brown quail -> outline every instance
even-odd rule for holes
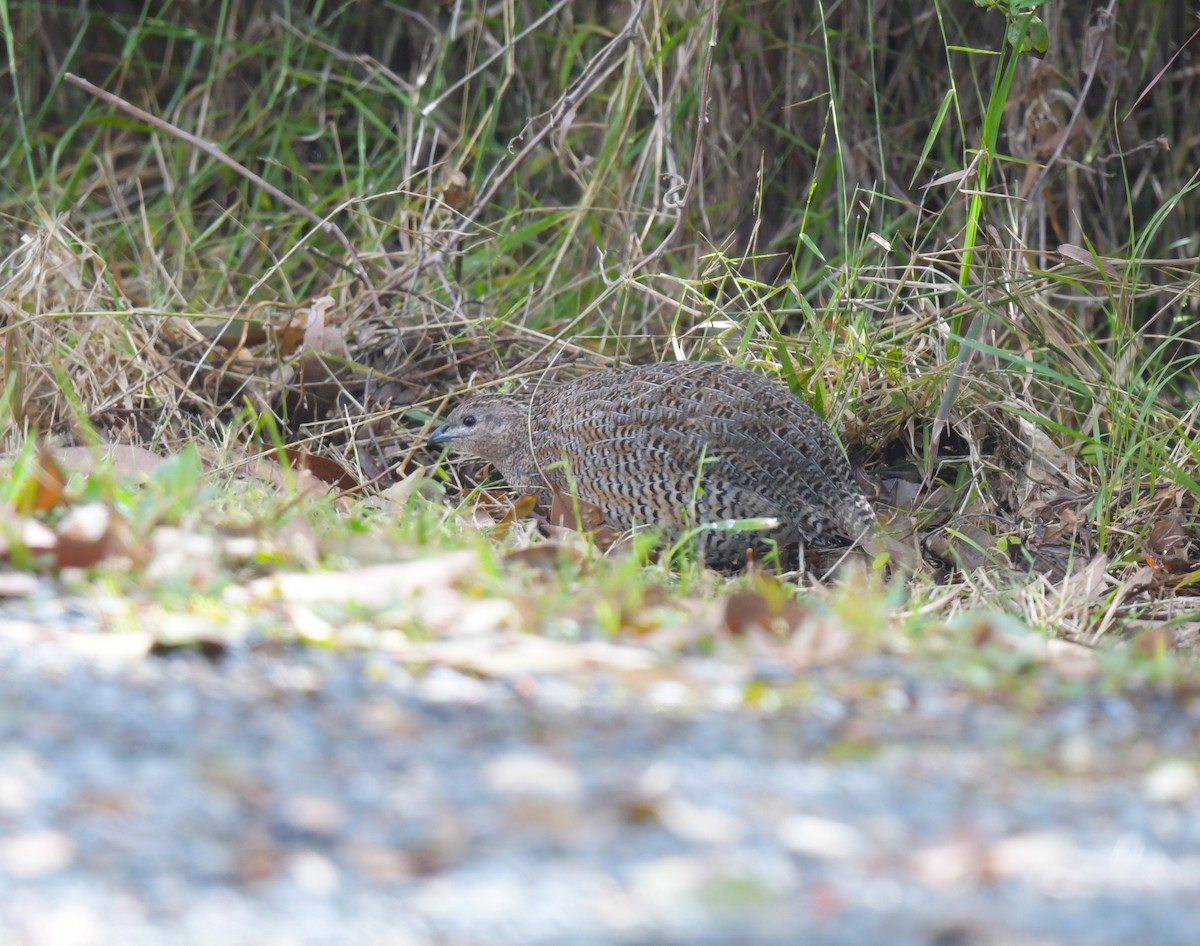
[[[573,495],[597,507],[609,525],[623,529],[653,525],[673,540],[698,524],[761,517],[777,517],[780,527],[769,532],[707,531],[698,534],[699,552],[709,564],[726,567],[744,563],[747,549],[764,550],[763,535],[783,546],[836,536],[857,540],[869,535],[876,521],[872,508],[855,484],[847,458],[824,421],[784,385],[754,371],[724,364],[685,361],[613,368],[568,381],[538,385],[520,395],[472,394],[429,437],[430,444],[449,444],[456,452],[490,461],[513,488]]]

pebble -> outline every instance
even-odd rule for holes
[[[102,665],[49,639],[0,635],[0,941],[7,946],[153,946],[353,943],[422,946],[448,942],[524,946],[792,944],[799,928],[817,946],[928,946],[970,917],[972,943],[1190,946],[1200,921],[1200,803],[1195,733],[1171,703],[1082,694],[1028,716],[958,693],[950,683],[904,671],[905,702],[895,700],[896,663],[873,658],[808,681],[808,695],[773,708],[714,708],[660,686],[642,694],[581,685],[524,688],[448,670],[413,672],[381,655],[312,650],[237,653],[215,662],[185,653]],[[1087,734],[1086,773],[1062,749]],[[873,680],[854,699],[838,694],[857,675]]]

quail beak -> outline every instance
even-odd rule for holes
[[[451,442],[456,438],[456,434],[450,431],[447,424],[441,424],[428,436],[427,443],[431,445],[437,445]]]

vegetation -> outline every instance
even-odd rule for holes
[[[1200,480],[1196,332],[1200,149],[1188,4],[1167,1],[1122,7],[1012,0],[813,4],[702,0],[299,4],[119,2],[59,5],[1,1],[11,102],[0,137],[8,186],[0,196],[7,546],[10,564],[35,567],[83,503],[106,509],[89,585],[156,597],[182,574],[160,566],[166,525],[215,536],[212,573],[186,571],[181,609],[238,608],[226,588],[285,567],[347,569],[471,549],[472,568],[441,573],[455,603],[516,602],[503,621],[571,639],[693,629],[687,647],[757,628],[793,640],[834,614],[860,646],[980,649],[1010,617],[1049,636],[1119,649],[1122,674],[1168,680],[1195,673]],[[755,574],[726,579],[685,563],[646,563],[647,545],[606,559],[582,536],[538,527],[476,491],[487,471],[443,464],[422,443],[431,423],[462,390],[679,355],[744,362],[781,377],[829,419],[876,490],[890,532],[924,559],[906,580],[877,560],[845,578],[849,588]],[[135,446],[70,479],[63,447]],[[353,620],[435,637],[441,623],[385,610]],[[350,617],[286,612],[278,623],[317,639]],[[24,533],[31,519],[58,531],[40,547]],[[312,490],[302,467],[340,489],[337,499]]]

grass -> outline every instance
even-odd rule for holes
[[[905,586],[866,568],[829,587],[804,578],[784,587],[853,630],[857,647],[948,649],[966,669],[982,660],[960,636],[964,614],[1003,614],[1043,634],[1107,647],[1131,680],[1178,681],[1194,673],[1200,448],[1196,420],[1196,152],[1189,72],[1168,64],[1188,10],[1178,2],[1108,24],[1081,4],[819,6],[799,18],[762,5],[672,1],[606,4],[310,5],[273,17],[240,0],[223,0],[214,21],[177,6],[3,4],[13,110],[0,143],[13,182],[0,202],[0,307],[4,315],[3,446],[18,475],[34,444],[141,444],[167,460],[145,483],[114,464],[69,487],[65,506],[99,500],[116,509],[141,542],[167,524],[219,536],[250,532],[260,544],[248,561],[217,554],[214,588],[195,591],[207,610],[233,587],[284,567],[311,568],[475,550],[480,578],[461,593],[512,602],[527,628],[560,635],[687,639],[687,650],[729,633],[713,615],[739,588],[774,602],[753,576],[720,578],[683,559],[606,558],[577,536],[554,534],[543,557],[531,527],[474,504],[485,470],[443,464],[421,444],[431,422],[465,389],[577,373],[615,359],[722,358],[776,374],[836,426],[853,459],[870,473],[900,540],[938,550]],[[227,166],[70,84],[75,73],[208,142],[347,235],[371,283],[360,280],[338,239]],[[254,471],[255,458],[285,443],[335,461],[362,488],[336,502]],[[1045,21],[1046,58],[1020,46],[1034,15]],[[267,538],[303,527],[311,554]],[[770,603],[766,624],[800,635]],[[16,509],[23,479],[15,473],[6,496]],[[1129,643],[1154,632],[1161,647]]]

